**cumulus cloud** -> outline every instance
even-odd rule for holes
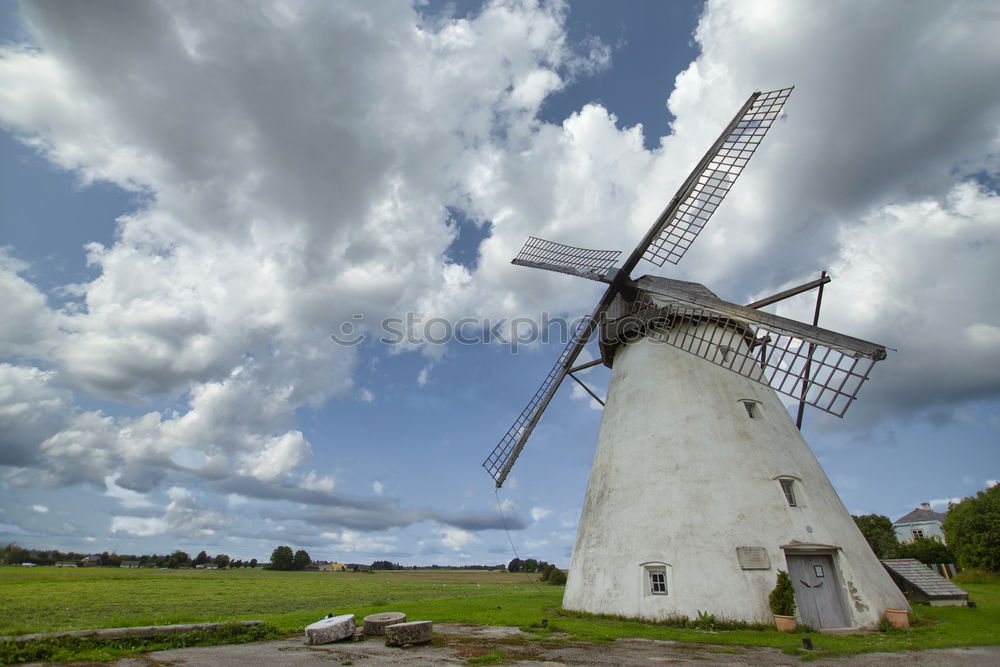
[[[552,512],[552,510],[536,506],[531,509],[531,516],[533,521],[539,521],[550,515]]]
[[[441,541],[443,545],[456,551],[460,550],[465,546],[478,540],[471,532],[457,528],[449,528],[441,531]]]
[[[896,347],[854,410],[869,422],[998,395],[1000,350],[997,180],[1000,175],[1000,88],[987,85],[1000,65],[995,23],[936,2],[884,3],[708,2],[694,36],[701,53],[677,79],[667,105],[676,120],[654,150],[647,150],[642,127],[623,127],[611,108],[587,103],[559,124],[541,123],[537,112],[552,93],[609,64],[609,49],[597,41],[568,42],[565,4],[498,0],[464,16],[422,14],[403,1],[351,5],[266,3],[252,13],[213,3],[28,3],[22,8],[34,44],[0,47],[0,123],[56,166],[87,182],[109,182],[139,195],[135,210],[120,218],[112,241],[86,246],[92,280],[64,288],[65,304],[51,304],[14,248],[0,250],[0,459],[18,477],[52,485],[92,484],[128,510],[148,509],[152,490],[169,490],[162,516],[115,516],[111,530],[129,535],[209,535],[227,520],[213,501],[179,485],[179,476],[231,499],[305,503],[309,524],[356,543],[354,533],[434,521],[447,526],[458,548],[464,532],[502,528],[498,514],[455,515],[403,507],[395,500],[334,495],[334,478],[310,467],[313,448],[299,413],[342,397],[374,402],[373,390],[356,384],[361,348],[332,345],[327,336],[358,312],[370,323],[411,309],[426,317],[521,316],[547,311],[589,313],[596,285],[509,265],[529,234],[587,247],[629,250],[749,91],[798,84],[786,112],[725,205],[679,267],[655,272],[705,282],[722,297],[743,302],[830,270],[835,280],[824,304],[823,325]],[[457,235],[451,209],[487,230],[471,268],[449,261],[446,251]],[[779,312],[804,319],[806,306],[788,301]],[[429,383],[430,363],[416,375],[419,387]],[[329,449],[348,448],[331,430]]]

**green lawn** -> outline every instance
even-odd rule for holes
[[[256,570],[219,571],[22,568],[0,568],[0,635],[123,626],[262,619],[277,633],[299,633],[305,625],[331,613],[353,613],[359,617],[379,611],[404,611],[409,617],[437,621],[518,626],[535,633],[533,641],[557,641],[569,638],[600,642],[632,637],[735,646],[772,646],[808,658],[850,653],[1000,644],[1000,577],[978,577],[979,583],[960,582],[978,605],[974,608],[914,607],[915,628],[863,635],[834,636],[809,634],[817,651],[807,653],[801,650],[802,633],[786,634],[769,629],[720,630],[687,628],[566,613],[559,609],[563,587],[532,583],[526,575],[504,573],[435,571],[380,572],[375,574],[287,572]],[[538,627],[542,618],[550,620],[548,630]],[[143,650],[140,645],[116,652]],[[96,656],[82,651],[76,657]]]

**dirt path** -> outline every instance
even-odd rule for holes
[[[419,667],[434,665],[467,665],[469,659],[500,651],[510,665],[599,665],[626,666],[693,663],[708,667],[801,665],[801,658],[784,654],[779,649],[701,645],[639,639],[619,640],[609,644],[561,641],[531,641],[516,628],[446,625],[435,625],[436,638],[432,645],[406,648],[386,648],[381,636],[361,641],[306,647],[302,638],[249,644],[167,650],[117,661],[113,667],[283,667],[347,665],[369,666],[404,665]],[[956,665],[962,667],[994,667],[1000,664],[1000,646],[975,648],[870,654],[813,660],[810,665],[834,667],[932,667]]]

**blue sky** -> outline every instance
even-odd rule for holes
[[[562,345],[384,345],[377,341],[380,320],[412,314],[422,322],[580,316],[591,309],[600,285],[509,265],[528,234],[582,246],[629,251],[749,92],[797,85],[785,112],[718,215],[679,266],[638,271],[703,282],[724,298],[743,303],[830,271],[821,324],[893,348],[843,420],[807,411],[805,434],[850,512],[900,516],[924,500],[943,506],[1000,480],[1000,295],[998,175],[1000,91],[985,85],[1000,64],[991,4],[888,3],[533,3],[486,3],[259,3],[7,3],[0,10],[0,474],[0,541],[35,547],[144,553],[185,549],[264,559],[278,543],[306,549],[316,558],[354,562],[388,559],[409,564],[504,563],[514,556],[497,509],[499,500],[517,553],[568,565],[601,413],[572,385],[561,389],[500,494],[479,465],[531,396]],[[328,336],[353,322],[368,338],[355,347],[336,346]],[[803,296],[781,304],[778,313],[807,321],[813,301]],[[598,367],[585,378],[603,394],[609,373]]]

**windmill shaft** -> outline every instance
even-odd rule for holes
[[[643,257],[647,250],[657,239],[662,231],[673,218],[681,204],[694,188],[702,172],[706,167],[738,124],[743,116],[752,106],[761,93],[756,91],[748,99],[726,127],[692,172],[688,176],[676,194],[654,223],[647,233],[639,243],[621,268],[622,273],[629,275]]]
[[[516,265],[561,273],[600,282],[610,283],[611,279],[603,272],[598,272],[588,269],[581,269],[573,266],[561,265],[550,263],[530,260],[514,259],[511,263]]]
[[[815,344],[810,344],[808,355],[806,361],[803,375],[802,392],[798,407],[796,423],[797,429],[801,431],[804,418],[804,409],[807,399],[811,374],[812,359],[816,348]],[[818,324],[821,308],[823,292],[823,283],[821,283],[817,294],[812,325],[816,327]],[[827,277],[825,271],[822,271],[820,281]]]
[[[615,291],[612,286],[606,292],[592,315],[581,323],[570,342],[552,368],[535,395],[486,460],[483,465],[495,480],[497,488],[502,486],[519,455],[546,408],[596,328],[600,315],[614,296]]]

